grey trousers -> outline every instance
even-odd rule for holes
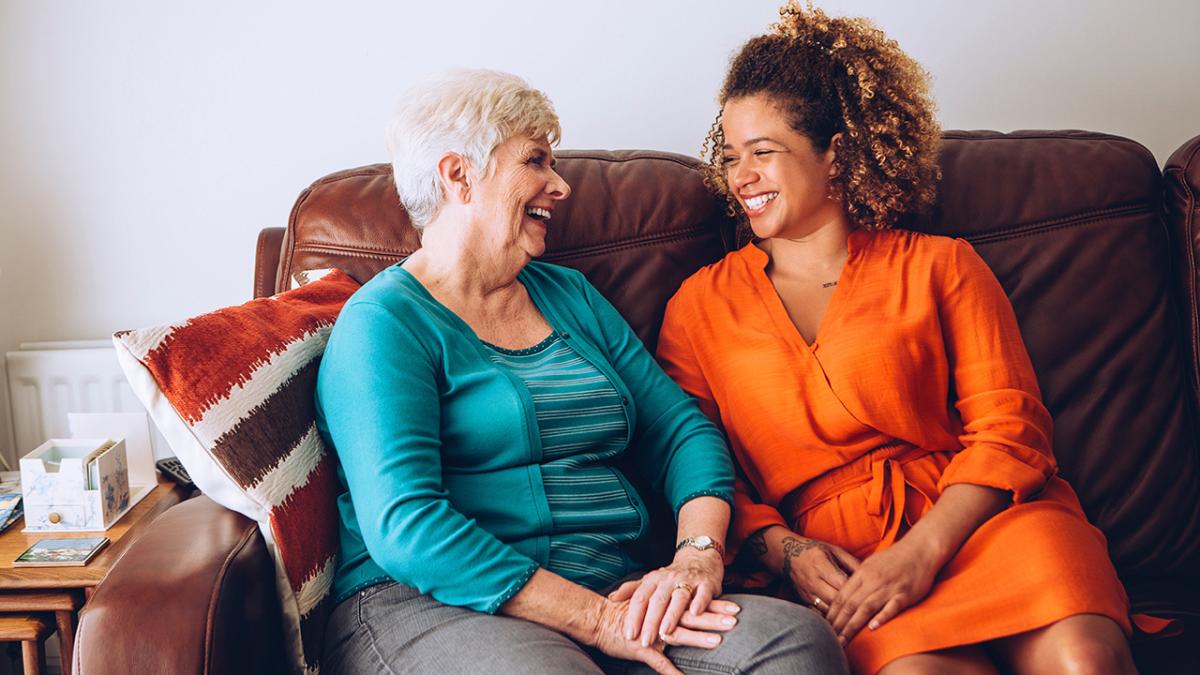
[[[546,673],[652,673],[644,664],[613,659],[581,646],[556,631],[528,621],[446,605],[403,584],[387,583],[368,588],[336,606],[328,622],[322,672],[332,675],[376,673],[413,673],[441,675],[488,673],[523,675]],[[740,605],[739,622],[716,649],[668,646],[665,654],[685,673],[719,674],[808,675],[849,673],[845,657],[829,624],[814,612],[800,605],[773,598],[740,594],[723,597]]]

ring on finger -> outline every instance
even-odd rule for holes
[[[689,595],[694,594],[695,589],[689,584],[685,582],[680,582],[675,585],[673,591],[678,590],[683,590]]]
[[[812,602],[813,607],[819,610],[827,606],[821,598],[815,595]]]

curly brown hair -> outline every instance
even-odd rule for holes
[[[833,139],[839,133],[829,194],[842,202],[853,225],[870,230],[908,225],[934,202],[940,172],[936,163],[940,132],[928,90],[928,76],[922,67],[866,18],[831,18],[819,9],[791,0],[779,10],[781,19],[768,34],[750,39],[732,60],[717,102],[723,108],[729,100],[760,94],[768,95],[789,117],[790,127],[809,138],[818,153],[827,151]],[[729,201],[730,211],[745,225],[746,218],[725,179],[722,120],[719,112],[704,143],[706,183]]]

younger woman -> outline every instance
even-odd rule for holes
[[[1057,474],[1051,447],[1051,422],[1006,295],[984,262],[964,241],[899,230],[934,199],[938,135],[922,69],[865,19],[836,19],[791,3],[773,32],[750,40],[734,58],[720,95],[721,112],[708,140],[711,177],[755,235],[754,241],[687,280],[668,307],[658,351],[663,366],[725,431],[740,466],[730,544],[744,547],[831,622],[856,671],[994,673],[998,665],[1020,672],[1135,672],[1125,638],[1130,629],[1127,599],[1106,552],[1104,536],[1087,522],[1073,490]]]

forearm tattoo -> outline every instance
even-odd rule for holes
[[[784,579],[789,578],[790,560],[807,550],[819,546],[819,543],[810,539],[799,539],[795,537],[788,536],[783,539],[783,561],[781,569],[781,575]]]

